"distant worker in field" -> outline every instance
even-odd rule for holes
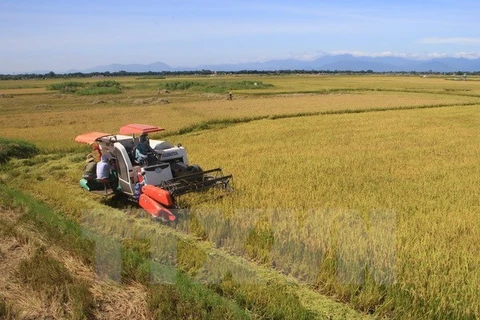
[[[229,100],[233,100],[233,96],[232,92],[229,92],[228,99]]]
[[[136,147],[135,152],[135,158],[138,163],[144,165],[148,165],[149,163],[153,163],[154,159],[156,159],[156,154],[152,147],[150,145],[148,139],[147,134],[142,134],[139,139],[139,142]]]

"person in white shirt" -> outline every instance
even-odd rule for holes
[[[102,155],[101,157],[101,161],[97,163],[96,170],[96,171],[97,180],[102,180],[109,179],[111,166],[110,166],[109,161],[110,157],[107,155]]]

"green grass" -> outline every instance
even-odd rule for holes
[[[220,299],[219,296],[212,295],[210,290],[199,284],[194,284],[186,277],[179,274],[174,285],[169,283],[149,285],[147,299],[148,307],[154,319],[250,319],[250,315],[240,308],[232,301]]]
[[[252,89],[250,90],[264,89],[269,88],[274,86],[270,84],[265,84],[261,81],[245,80],[243,81],[170,81],[161,83],[162,88],[168,90],[174,91],[175,90],[189,90],[198,92],[219,93],[226,93],[232,90],[245,90]]]
[[[243,283],[234,279],[231,273],[226,272],[218,284],[212,285],[222,296],[226,296],[239,302],[243,306],[257,315],[262,319],[311,319],[315,317],[313,313],[302,306],[300,299],[292,286],[288,286],[284,284],[259,282],[255,283]]]
[[[30,158],[36,155],[39,151],[37,147],[32,143],[17,139],[8,139],[0,137],[0,164],[3,164],[7,162],[12,158],[19,158],[21,159]]]
[[[18,319],[18,315],[13,309],[11,304],[7,302],[2,299],[0,299],[0,319],[9,320],[11,320]]]
[[[66,94],[71,93],[75,93],[81,96],[95,95],[110,94],[118,94],[122,92],[121,86],[119,82],[114,80],[105,80],[91,83],[87,82],[71,81],[59,83],[55,83],[47,85],[47,90],[56,90],[60,93]]]
[[[98,95],[114,94],[118,94],[122,92],[122,89],[119,87],[87,87],[89,88],[84,88],[77,91],[76,90],[76,94],[81,96]]]
[[[61,93],[72,93],[76,92],[79,88],[83,88],[88,84],[84,82],[72,81],[67,81],[69,82],[56,83],[47,85],[47,90],[56,90],[60,92]]]

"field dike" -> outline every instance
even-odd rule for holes
[[[164,134],[160,134],[162,138],[175,136],[206,130],[225,127],[232,125],[267,119],[272,120],[305,117],[327,115],[356,114],[374,112],[396,111],[405,110],[428,109],[442,108],[458,106],[465,106],[465,107],[478,105],[478,102],[468,102],[466,103],[444,104],[439,104],[415,106],[385,107],[360,109],[331,110],[314,112],[307,112],[284,114],[269,115],[237,118],[214,119],[205,121],[181,128],[181,129]]]
[[[211,296],[219,295],[223,300],[213,297],[208,301],[232,301],[241,308],[247,309],[252,318],[279,319],[286,318],[351,319],[368,318],[344,304],[336,302],[312,290],[297,280],[237,256],[232,255],[197,237],[176,231],[172,226],[165,226],[145,216],[144,212],[135,207],[122,210],[106,206],[101,199],[78,188],[76,175],[82,165],[83,154],[72,154],[67,156],[51,155],[40,155],[31,159],[13,160],[6,166],[1,178],[20,192],[4,187],[10,195],[31,208],[27,210],[40,229],[44,229],[47,234],[54,234],[56,243],[68,247],[89,263],[93,263],[97,279],[120,284],[133,281],[147,285],[152,295],[160,294],[171,285],[193,295],[202,295],[195,298],[183,296],[183,299],[197,300],[206,294],[200,289],[191,289],[200,285],[206,288]],[[85,255],[84,241],[94,243],[94,258]],[[135,247],[144,253],[145,261],[128,250]],[[220,302],[202,302],[213,305]],[[46,205],[40,204],[38,200],[44,201]],[[51,213],[47,207],[55,208]],[[31,196],[37,200],[28,200]],[[59,219],[61,223],[53,223]]]

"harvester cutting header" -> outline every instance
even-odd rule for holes
[[[107,193],[119,192],[125,194],[131,200],[135,201],[153,217],[168,221],[174,221],[177,217],[168,209],[177,208],[175,199],[179,196],[187,193],[201,191],[215,187],[227,190],[231,190],[229,185],[232,175],[224,175],[220,168],[203,171],[198,165],[189,165],[186,150],[180,145],[175,146],[166,141],[148,139],[148,133],[161,131],[165,129],[155,126],[140,124],[129,124],[120,128],[120,134],[113,134],[98,132],[92,132],[80,135],[75,138],[76,142],[88,144],[101,151],[101,161],[107,161],[111,166],[110,177],[83,177],[80,181],[80,186],[89,191]]]

